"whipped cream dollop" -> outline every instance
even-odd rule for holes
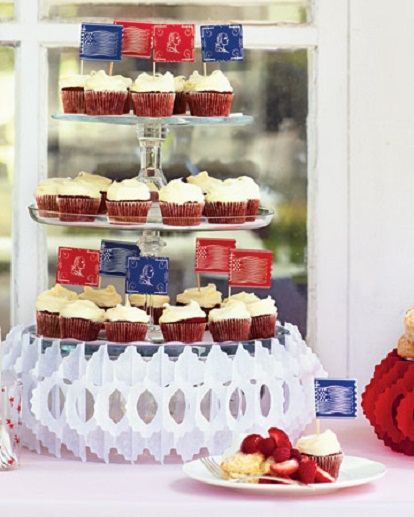
[[[129,299],[130,303],[135,306],[141,307],[145,306],[146,303],[148,307],[150,306],[154,308],[162,308],[165,304],[170,302],[170,297],[167,295],[152,295],[134,294],[130,294]]]
[[[274,300],[269,296],[266,298],[258,301],[252,302],[246,305],[246,308],[252,318],[253,317],[277,314],[277,309]]]
[[[163,312],[159,320],[160,323],[172,323],[193,318],[201,318],[205,319],[206,317],[204,312],[196,301],[190,301],[190,303],[186,305],[182,306],[173,306],[166,304]]]
[[[101,198],[101,194],[98,188],[94,185],[85,181],[80,180],[76,181],[72,179],[67,179],[58,185],[57,192],[59,196],[83,196],[91,198]]]
[[[301,437],[297,442],[296,447],[301,453],[318,456],[322,456],[339,453],[341,450],[340,444],[335,434],[331,430],[327,430],[322,433],[310,435]]]
[[[260,189],[258,184],[251,178],[247,176],[241,176],[234,179],[228,179],[223,183],[227,183],[231,185],[236,185],[236,187],[243,190],[247,199],[256,199],[260,200],[261,195],[260,194]]]
[[[84,300],[88,300],[94,302],[97,306],[102,307],[113,307],[122,302],[122,298],[117,292],[114,286],[110,285],[103,289],[94,289],[88,286],[84,286],[84,292],[79,295],[79,299]]]
[[[106,192],[108,188],[112,183],[112,180],[106,177],[86,172],[87,171],[82,171],[78,173],[78,176],[73,180],[78,181],[84,181],[93,185],[98,188],[100,192]]]
[[[164,74],[155,74],[155,76],[145,72],[138,75],[136,79],[131,86],[131,91],[136,92],[175,92],[174,77],[169,71]]]
[[[150,190],[146,184],[139,181],[135,178],[131,178],[119,182],[115,182],[111,184],[108,188],[107,193],[107,199],[111,201],[146,201],[150,200],[151,195]]]
[[[212,309],[209,314],[209,321],[221,321],[229,319],[251,319],[250,315],[246,308],[246,305],[242,302],[235,300],[229,302],[224,306],[220,308]]]
[[[185,76],[178,76],[174,77],[174,88],[176,93],[180,93],[184,91],[184,86],[186,82],[186,80]]]
[[[221,179],[214,178],[210,176],[207,171],[203,171],[195,175],[193,175],[186,178],[187,183],[199,186],[204,193],[208,193],[211,188],[222,183]]]
[[[76,300],[67,303],[60,311],[60,316],[66,318],[79,318],[96,322],[103,322],[105,318],[105,310],[99,308],[96,304],[89,300]]]
[[[208,91],[212,91],[224,93],[230,92],[234,91],[229,81],[221,71],[222,70],[214,70],[211,74],[206,76],[202,76],[200,80],[194,84],[192,91],[199,92]]]
[[[97,72],[91,72],[90,77],[88,77],[85,83],[85,91],[97,91],[126,92],[128,88],[127,83],[128,83],[127,79],[120,75],[114,76],[107,75],[104,70],[101,70]]]
[[[204,203],[204,196],[202,190],[198,186],[185,183],[180,179],[176,179],[169,182],[159,190],[159,201],[181,205],[189,202]]]
[[[64,298],[60,298],[56,296],[50,295],[39,296],[35,303],[35,307],[37,311],[46,311],[52,313],[59,313],[64,306],[69,303],[69,300]]]
[[[51,296],[55,297],[62,298],[72,301],[72,300],[76,300],[78,297],[77,293],[63,287],[59,284],[56,284],[54,287],[41,293],[38,297],[38,300],[42,298],[43,297],[47,297]]]
[[[226,183],[227,179],[226,181],[221,183],[212,185],[206,195],[206,201],[211,202],[247,202],[247,195],[245,191],[241,186],[236,183]]]
[[[242,291],[242,292],[232,295],[228,298],[224,299],[223,304],[226,303],[226,304],[231,300],[235,300],[240,301],[246,304],[246,305],[250,303],[256,302],[260,300],[260,298],[253,293],[249,293]]]
[[[119,304],[115,307],[111,308],[106,311],[106,320],[113,322],[120,321],[138,323],[148,323],[151,317],[144,311],[136,307],[126,306]]]
[[[213,307],[218,304],[221,304],[222,299],[222,295],[220,291],[217,291],[215,284],[211,283],[206,286],[202,287],[199,290],[198,287],[185,289],[182,293],[178,294],[176,300],[179,303],[187,304],[192,300],[196,301],[200,306],[205,308],[209,308]]]
[[[193,91],[195,87],[200,81],[203,77],[203,76],[199,74],[199,73],[196,69],[190,76],[187,80],[184,85],[184,92],[188,93],[189,92]]]
[[[62,76],[59,79],[59,86],[61,89],[66,88],[84,88],[86,82],[90,75],[73,74],[70,74]]]

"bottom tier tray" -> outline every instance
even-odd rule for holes
[[[6,374],[21,379],[23,385],[22,444],[39,453],[45,450],[59,457],[66,452],[84,461],[91,460],[138,462],[151,458],[161,462],[172,460],[187,461],[199,455],[220,454],[241,433],[260,432],[272,426],[280,426],[295,440],[314,417],[313,378],[327,376],[320,362],[303,340],[296,326],[286,324],[276,334],[275,338],[244,343],[206,343],[191,345],[176,343],[160,344],[136,343],[129,346],[103,342],[95,344],[45,339],[34,334],[33,327],[14,327],[3,344],[3,368]]]

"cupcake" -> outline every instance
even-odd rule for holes
[[[233,98],[233,89],[228,80],[220,70],[216,70],[209,75],[201,78],[193,87],[189,94],[189,102],[191,115],[200,117],[211,116],[228,117],[230,114],[230,110]]]
[[[246,220],[246,215],[247,203],[246,194],[241,187],[236,184],[227,182],[227,180],[219,184],[212,186],[205,197],[205,207],[204,212],[209,222],[216,224],[243,224]]]
[[[203,171],[195,175],[193,175],[186,178],[187,183],[198,186],[204,194],[207,194],[210,190],[212,188],[216,185],[221,185],[222,181],[216,178],[210,177],[207,171]]]
[[[64,113],[77,113],[84,114],[86,111],[84,89],[86,81],[90,76],[88,75],[82,75],[72,74],[70,75],[62,76],[59,81],[60,90]]]
[[[108,115],[122,115],[124,112],[124,108],[128,98],[128,88],[126,84],[126,78],[119,76],[109,76],[102,69],[98,72],[93,72],[89,78],[85,81],[85,92],[86,114],[93,116]]]
[[[108,212],[108,218],[110,223],[119,224],[145,224],[149,210],[151,206],[151,194],[147,185],[139,181],[135,178],[112,183],[107,192],[106,204]]]
[[[82,170],[75,179],[75,181],[84,181],[90,183],[98,188],[101,194],[101,200],[98,212],[100,214],[104,214],[107,212],[106,205],[106,196],[108,188],[112,184],[112,180],[106,177],[94,174],[89,173]]]
[[[187,97],[187,104],[188,102],[189,95],[191,91],[194,91],[196,85],[200,82],[203,77],[196,69],[185,82],[184,85],[183,90]]]
[[[239,301],[231,301],[225,306],[210,311],[208,319],[210,332],[215,342],[232,341],[245,341],[249,339],[251,323],[251,318],[245,304]]]
[[[174,103],[173,114],[177,114],[177,115],[186,113],[187,101],[186,94],[184,91],[184,87],[186,80],[184,76],[174,76],[174,82],[175,98]]]
[[[35,193],[36,204],[38,208],[40,216],[45,217],[58,217],[58,205],[57,201],[58,193],[58,185],[62,183],[65,180],[62,178],[50,178],[45,180],[40,181]]]
[[[178,294],[176,298],[176,305],[187,305],[191,300],[196,301],[207,316],[212,309],[220,307],[222,299],[222,295],[220,291],[217,291],[215,284],[209,283],[207,286],[198,288],[199,287],[189,288],[185,289],[183,292]]]
[[[87,222],[94,221],[99,209],[101,198],[101,193],[97,187],[84,181],[78,181],[67,179],[58,186],[57,190],[58,194],[57,201],[59,213],[59,220],[69,222]]]
[[[95,341],[98,335],[105,318],[105,311],[89,300],[76,300],[68,303],[61,309],[59,318],[60,332],[61,339],[67,338],[71,338],[83,341]]]
[[[125,77],[121,75],[117,75],[113,77],[120,79],[119,80],[127,87],[127,92],[128,94],[125,101],[123,108],[123,114],[129,114],[131,109],[132,104],[130,88],[132,84],[132,79]]]
[[[201,189],[195,185],[185,183],[180,179],[176,179],[171,181],[159,190],[159,204],[162,216],[162,220],[165,225],[186,226],[198,226],[201,222],[201,218],[204,206],[204,197]]]
[[[172,306],[167,303],[159,320],[160,328],[165,341],[177,341],[187,343],[202,341],[204,332],[206,327],[206,316],[196,301],[191,301],[188,305],[182,306]]]
[[[107,310],[105,316],[106,320],[104,324],[107,338],[110,341],[121,342],[144,341],[147,333],[149,320],[150,318],[146,312],[135,307],[119,305],[115,307]]]
[[[35,304],[36,314],[36,320],[37,334],[51,338],[59,338],[60,336],[59,315],[62,308],[69,303],[68,299],[42,293],[37,299]]]
[[[88,286],[84,286],[84,292],[77,297],[81,300],[87,300],[91,301],[99,307],[99,308],[104,309],[112,308],[116,306],[122,302],[122,297],[117,292],[114,286],[109,285],[105,288],[101,289],[94,289]]]
[[[227,298],[223,300],[223,304],[227,304],[229,301],[233,300],[240,301],[247,305],[247,304],[260,301],[260,298],[253,293],[249,293],[242,291],[242,292],[235,294],[234,294]]]
[[[251,178],[247,176],[242,176],[235,179],[231,179],[225,180],[230,183],[235,182],[245,192],[247,200],[246,217],[246,221],[254,221],[259,208],[260,202],[260,189],[257,183]]]
[[[164,307],[164,305],[170,302],[170,297],[166,295],[154,295],[134,294],[130,294],[129,297],[129,301],[132,306],[145,310],[147,314],[152,315],[153,323],[155,325],[159,325],[159,319],[162,314]]]
[[[277,319],[277,309],[275,305],[275,301],[269,296],[267,298],[247,304],[246,308],[252,318],[249,339],[264,339],[274,337],[276,321]]]
[[[343,459],[343,455],[340,444],[335,434],[330,430],[326,430],[325,432],[318,434],[310,435],[301,437],[297,442],[296,447],[299,451],[315,461],[321,469],[322,469],[335,479],[338,477],[341,463]]]
[[[131,88],[131,97],[135,114],[140,117],[169,117],[173,114],[175,94],[174,81],[173,75],[168,71],[163,75],[159,74],[151,75],[144,72],[137,77]]]

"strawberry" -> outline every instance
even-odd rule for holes
[[[298,449],[294,448],[293,447],[290,451],[290,458],[294,458],[298,460],[300,462],[302,459],[302,455],[299,451]]]
[[[300,462],[298,470],[296,474],[297,474],[298,479],[304,483],[310,484],[315,482],[316,473],[317,469],[317,464],[313,459],[308,461],[304,461]]]
[[[246,436],[242,442],[240,449],[244,454],[251,454],[260,452],[260,444],[262,443],[263,439],[259,434],[251,434],[247,436]]]
[[[295,459],[289,459],[291,460],[287,460],[280,463],[270,464],[270,472],[279,476],[288,476],[293,473],[297,471],[299,466],[299,462]]]
[[[289,460],[291,457],[291,452],[289,448],[285,447],[279,447],[275,449],[274,450],[272,455],[276,463],[280,463]]]
[[[270,437],[268,438],[264,438],[260,444],[259,447],[260,452],[267,458],[267,457],[271,456],[275,449],[275,443],[274,438]]]
[[[259,479],[259,484],[277,484],[277,482],[273,480],[269,477],[269,479],[262,479],[264,478]]]
[[[292,445],[286,433],[282,430],[276,427],[273,427],[268,430],[269,436],[273,438],[275,440],[276,446],[277,447],[288,447],[290,450],[292,447]]]
[[[316,469],[315,482],[318,483],[331,483],[335,481],[335,479],[327,472],[320,467],[318,465]]]

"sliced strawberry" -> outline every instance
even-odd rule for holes
[[[310,484],[315,482],[317,467],[317,463],[313,459],[308,461],[304,461],[300,462],[298,470],[296,474],[298,479],[304,483]]]
[[[291,459],[291,452],[289,448],[285,447],[279,447],[275,449],[274,450],[272,455],[275,460],[276,463],[280,463],[288,460]]]
[[[263,438],[262,442],[260,444],[259,448],[261,453],[267,458],[267,457],[271,456],[275,449],[275,443],[274,438],[271,437],[267,438]]]
[[[316,470],[315,481],[317,483],[332,483],[336,480],[330,474],[321,468],[322,467],[317,466]]]
[[[271,437],[275,440],[276,446],[277,447],[288,447],[290,450],[292,447],[292,445],[286,433],[282,430],[276,427],[271,427],[268,431],[270,437]]]
[[[290,458],[294,458],[298,460],[300,462],[302,459],[302,455],[298,449],[294,448],[293,447],[290,451]]]
[[[293,473],[297,471],[299,466],[299,462],[295,459],[289,459],[291,460],[284,461],[280,463],[270,464],[270,472],[279,476],[288,476]]]
[[[247,454],[251,454],[260,452],[260,444],[262,443],[263,439],[259,434],[251,434],[244,438],[242,442],[240,450],[244,453]]]
[[[277,481],[272,480],[272,479],[270,476],[268,479],[260,478],[259,480],[259,484],[277,484]]]

